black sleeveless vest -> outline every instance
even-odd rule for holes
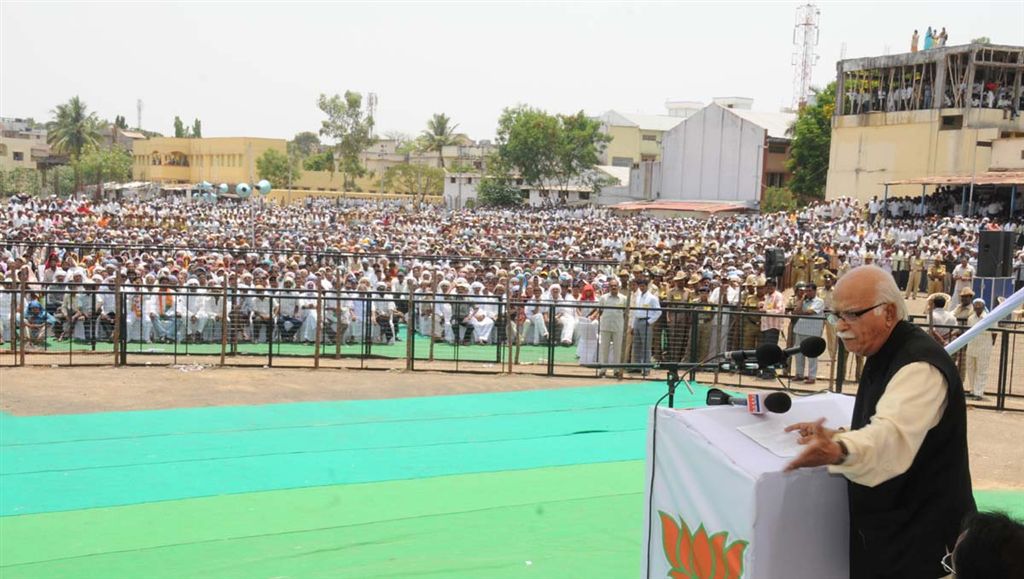
[[[945,576],[940,561],[947,549],[953,549],[963,517],[976,510],[969,471],[965,398],[959,374],[951,358],[936,341],[916,326],[901,320],[879,352],[867,358],[857,392],[851,427],[856,430],[868,424],[891,378],[905,365],[924,361],[940,370],[947,383],[947,404],[938,424],[928,432],[910,467],[906,472],[875,487],[869,487],[849,482],[850,522],[850,571],[853,579],[872,578],[933,579]]]

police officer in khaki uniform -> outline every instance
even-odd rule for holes
[[[824,286],[826,270],[825,267],[827,260],[820,256],[814,258],[814,269],[812,273],[811,280],[819,289]]]
[[[668,290],[661,303],[665,314],[668,347],[666,361],[676,362],[683,361],[689,331],[688,316],[685,311],[682,311],[690,300],[690,292],[687,288],[687,283],[690,278],[682,271],[678,271],[672,279],[672,287]]]
[[[917,295],[920,287],[921,275],[925,268],[924,263],[924,259],[920,256],[918,251],[915,249],[909,259],[909,278],[905,293],[905,299],[917,299]]]
[[[927,271],[928,283],[927,287],[929,294],[941,293],[944,289],[946,273],[945,265],[937,259]]]
[[[791,260],[791,273],[794,286],[802,284],[807,281],[806,276],[807,257],[800,248],[797,248]]]
[[[701,360],[709,354],[710,341],[714,306],[709,301],[711,289],[710,280],[701,278],[696,285],[696,293],[691,299],[690,308],[698,311],[692,314],[696,316],[697,334],[697,342],[695,350],[692,354],[695,361]]]
[[[741,303],[743,308],[742,321],[740,325],[742,334],[741,348],[751,350],[756,349],[760,341],[760,332],[761,316],[757,315],[761,298],[763,283],[759,283],[756,275],[752,274],[745,279],[743,286],[744,295]]]
[[[804,250],[805,272],[804,281],[808,283],[814,281],[814,270],[817,265],[817,260],[821,258],[816,253],[815,249],[808,245]]]
[[[822,275],[823,281],[822,285],[818,288],[817,295],[824,301],[824,310],[826,314],[834,311],[833,302],[834,285],[836,280],[836,275],[829,270],[825,270]],[[837,354],[837,339],[835,327],[831,324],[825,323],[825,338],[830,359],[834,367]]]

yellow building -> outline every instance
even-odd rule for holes
[[[154,138],[135,142],[133,146],[133,174],[135,180],[167,184],[194,184],[206,181],[215,184],[226,183],[232,186],[242,182],[253,184],[260,180],[256,160],[270,149],[286,154],[287,144],[284,139],[241,137],[225,137],[221,138]],[[292,183],[271,183],[275,190],[306,190],[316,192],[341,192],[343,175],[339,172],[303,170],[299,179]],[[379,180],[367,177],[355,181],[361,190],[367,191],[379,189]]]
[[[661,151],[662,135],[684,121],[685,117],[662,115],[646,115],[627,113],[610,110],[599,117],[602,132],[612,137],[601,156],[599,164],[626,167],[631,167],[643,161],[661,161]]]
[[[1020,150],[1019,137],[1024,136],[1024,120],[1017,113],[1022,105],[1021,78],[1024,68],[1024,47],[973,44],[888,56],[839,61],[838,65],[837,100],[833,121],[826,198],[848,196],[863,200],[884,196],[884,183],[933,176],[969,175],[995,169],[1014,168],[1010,156]],[[921,185],[893,185],[887,194],[891,197],[921,195]]]
[[[25,169],[37,169],[37,161],[49,157],[49,146],[46,141],[47,132],[43,129],[31,127],[28,122],[22,119],[10,118],[0,118],[0,170],[7,171],[20,168]]]
[[[286,150],[286,141],[282,139],[273,139],[242,137],[223,138],[155,138],[134,142],[133,147],[134,164],[133,171],[135,180],[171,184],[195,184],[203,181],[234,184],[242,182],[252,183],[259,180],[255,161],[267,150],[274,149],[284,154]]]

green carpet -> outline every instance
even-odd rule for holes
[[[630,576],[638,566],[641,534],[643,469],[641,461],[555,468],[270,492],[38,515],[0,518],[0,534],[10,539],[0,543],[3,577],[173,577],[381,577],[385,576],[520,577]]]
[[[335,402],[42,417],[0,417],[4,461],[0,462],[0,515],[36,513],[303,487],[360,483],[641,459],[645,453],[647,407],[665,391],[662,383],[644,383],[606,387],[367,401]],[[705,390],[699,387],[694,395],[682,392],[679,406],[702,405]]]
[[[434,343],[432,353],[433,359],[500,363],[497,345],[453,345],[445,343]],[[127,348],[128,355],[162,354],[176,354],[180,356],[195,355],[220,355],[221,343],[176,344],[129,342]],[[113,344],[108,342],[57,341],[52,338],[46,341],[45,351],[54,353],[79,352],[113,352]],[[399,325],[398,335],[401,340],[392,345],[382,344],[369,344],[369,355],[390,358],[405,359],[407,355],[407,326]],[[314,345],[288,342],[275,342],[273,346],[274,355],[314,357]],[[546,364],[549,350],[547,346],[522,345],[520,351],[519,363],[524,364]],[[555,346],[553,350],[555,362],[559,364],[577,364],[576,347]],[[431,344],[428,338],[417,334],[414,347],[414,357],[418,360],[431,359]],[[239,355],[267,356],[270,346],[266,344],[240,343],[237,350]],[[360,356],[365,350],[362,344],[341,345],[340,352],[342,356],[351,357]],[[321,344],[321,356],[334,356],[337,350],[334,342]],[[507,356],[507,348],[503,348],[501,355]]]
[[[0,415],[0,574],[4,579],[101,578],[348,578],[399,577],[477,578],[632,577],[638,573],[643,532],[644,458],[648,406],[665,391],[662,382],[610,386],[451,396],[26,417]],[[977,491],[978,507],[1024,517],[1024,492]],[[704,389],[692,396],[680,390],[681,406],[700,406]]]

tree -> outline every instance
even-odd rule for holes
[[[200,119],[196,118],[193,123],[191,135],[192,138],[201,138],[202,136],[201,122]]]
[[[25,194],[35,196],[39,195],[41,188],[41,183],[39,171],[35,169],[22,167],[18,167],[7,170],[0,170],[0,195]]]
[[[454,130],[457,128],[457,124],[451,124],[451,119],[443,113],[432,114],[431,118],[427,123],[427,129],[421,132],[420,139],[422,150],[430,152],[436,152],[438,155],[440,166],[442,170],[445,166],[443,154],[443,147],[455,144],[456,142]]]
[[[296,154],[302,159],[306,159],[320,152],[321,141],[319,137],[316,133],[309,131],[304,131],[296,134],[293,139],[289,144],[293,147]]]
[[[426,165],[404,163],[388,168],[384,174],[384,189],[390,191],[402,194],[420,195],[421,200],[427,195],[443,195],[445,173],[443,169]]]
[[[523,199],[519,188],[514,185],[514,181],[510,176],[495,172],[487,175],[481,179],[477,187],[478,205],[486,207],[515,207],[523,204]]]
[[[297,158],[291,157],[274,149],[267,149],[256,161],[257,172],[261,179],[266,179],[278,187],[289,186],[301,176],[301,172]]]
[[[343,175],[343,187],[354,186],[354,179],[365,174],[365,169],[360,161],[360,153],[376,141],[373,134],[374,118],[362,108],[362,95],[352,91],[346,91],[343,97],[336,94],[330,97],[321,93],[316,104],[327,117],[323,122],[319,134],[335,140],[335,151],[334,160]]]
[[[582,111],[572,115],[550,115],[540,110],[521,106],[505,109],[499,120],[496,155],[489,161],[489,173],[499,184],[510,175],[517,175],[529,186],[544,191],[567,191],[572,183],[582,184],[594,192],[607,182],[593,168],[610,137],[601,132],[599,122],[586,117]]]
[[[80,172],[84,180],[88,182],[115,181],[121,182],[131,180],[133,159],[131,153],[119,147],[114,147],[109,149],[93,148],[82,156],[78,163]]]
[[[334,154],[332,150],[328,150],[313,155],[307,158],[303,162],[303,168],[308,171],[330,171],[333,173],[335,169]]]
[[[760,210],[762,214],[767,214],[782,211],[788,212],[796,209],[798,205],[797,200],[788,189],[780,187],[769,187],[765,191],[760,204]]]
[[[822,89],[812,89],[815,95],[814,101],[799,111],[797,119],[789,130],[793,137],[789,156],[786,166],[794,174],[788,186],[801,202],[824,198],[829,161],[831,133],[831,122],[835,104],[835,82]]]
[[[118,115],[115,119],[114,126],[121,130],[126,130],[129,128],[127,123],[125,117]]]
[[[48,124],[47,142],[55,153],[67,155],[75,168],[75,190],[81,190],[81,177],[77,167],[77,163],[85,151],[96,146],[100,138],[100,124],[95,113],[89,113],[86,106],[76,95],[66,103],[57,105],[56,109],[51,112],[56,118]]]
[[[179,116],[174,116],[174,128],[175,138],[188,138],[189,136],[188,132]]]
[[[971,40],[971,44],[991,44],[991,41],[989,37],[985,36],[980,36],[982,37],[978,37]]]

